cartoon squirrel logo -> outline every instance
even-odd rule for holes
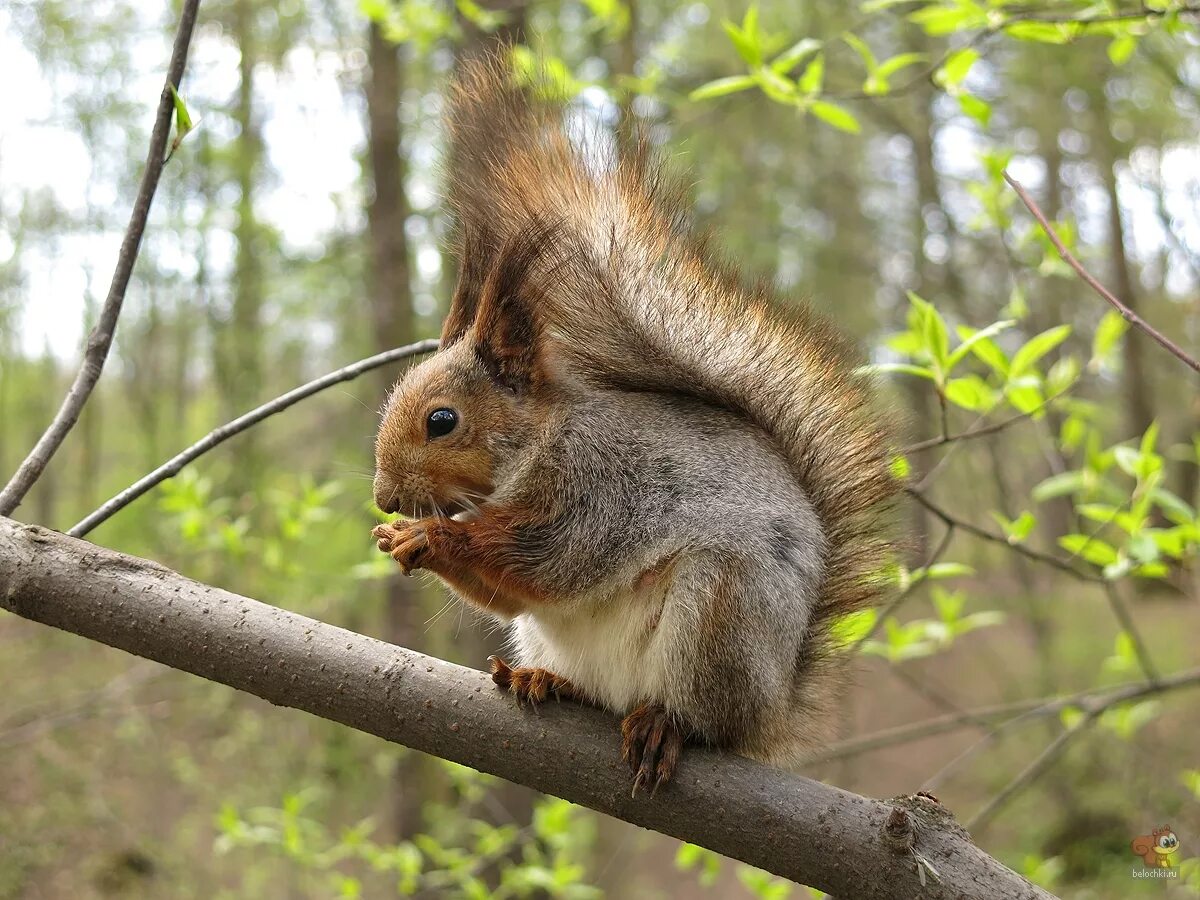
[[[1168,824],[1154,830],[1150,835],[1144,835],[1134,838],[1130,845],[1133,853],[1141,857],[1145,867],[1170,867],[1172,863],[1170,858],[1178,849],[1178,841],[1177,837]]]

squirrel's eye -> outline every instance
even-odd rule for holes
[[[453,410],[446,408],[439,408],[430,413],[427,419],[427,435],[429,439],[433,439],[442,437],[453,431],[458,422],[458,414]]]

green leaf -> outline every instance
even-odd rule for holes
[[[1040,359],[1064,341],[1071,333],[1071,325],[1060,325],[1047,330],[1032,338],[1014,354],[1010,365],[1009,378],[1014,379],[1019,377],[1029,369]]]
[[[860,132],[861,126],[853,114],[841,107],[827,101],[813,100],[807,107],[817,118],[842,131],[855,134]]]
[[[775,72],[782,75],[789,72],[802,61],[821,49],[823,45],[822,41],[811,38],[804,38],[782,53],[773,60],[770,65]]]
[[[1070,534],[1059,537],[1058,544],[1074,556],[1079,556],[1091,563],[1098,566],[1107,566],[1117,562],[1118,556],[1116,549],[1104,541],[1096,537],[1082,534]]]
[[[955,0],[955,2],[931,5],[909,14],[908,19],[923,28],[928,35],[937,36],[984,27],[988,24],[987,12],[979,4],[965,0]]]
[[[860,38],[851,32],[846,32],[841,35],[843,41],[855,50],[861,58],[868,73],[873,74],[877,68],[878,64],[874,55],[867,44]]]
[[[908,291],[907,295],[916,317],[916,324],[924,341],[924,348],[932,358],[939,372],[945,372],[948,368],[948,334],[945,322],[936,308],[914,292]]]
[[[1005,25],[1005,30],[1008,35],[1018,40],[1059,45],[1068,43],[1074,39],[1079,32],[1078,27],[1069,23],[1051,23],[1031,21],[1020,21]]]
[[[998,512],[991,512],[992,517],[1000,525],[1010,544],[1022,543],[1029,535],[1036,524],[1036,517],[1026,510],[1014,520],[1010,520]]]
[[[934,563],[927,568],[915,570],[913,574],[914,580],[920,577],[936,580],[975,574],[975,569],[967,564],[955,562]]]
[[[1041,482],[1033,488],[1032,497],[1036,502],[1043,502],[1049,499],[1076,493],[1086,488],[1086,479],[1083,471],[1070,471],[1051,476]]]
[[[881,374],[894,372],[913,375],[931,380],[936,377],[930,369],[907,363],[881,363],[863,366],[855,371],[861,374]]]
[[[1129,328],[1128,322],[1115,310],[1111,310],[1105,313],[1097,327],[1092,344],[1092,359],[1099,362],[1107,360],[1117,343]]]
[[[982,329],[975,331],[964,326],[959,328],[957,332],[962,342],[947,358],[948,368],[953,368],[972,348],[976,344],[1012,327],[1016,324],[1016,320],[1003,320],[994,323]],[[1004,370],[1007,372],[1007,363]]]
[[[878,611],[873,609],[866,609],[850,613],[836,620],[830,630],[836,647],[843,648],[853,646],[866,637],[873,629],[878,619]]]
[[[991,105],[974,95],[963,92],[958,94],[957,98],[960,108],[965,114],[985,128],[989,126],[992,113]]]
[[[824,75],[824,54],[819,52],[811,59],[797,83],[798,90],[803,94],[810,96],[818,94],[822,90]]]
[[[1109,44],[1107,50],[1110,61],[1116,66],[1123,66],[1128,60],[1136,48],[1138,42],[1132,33],[1127,33],[1114,38]]]
[[[689,95],[689,100],[696,101],[724,96],[749,89],[756,85],[756,79],[748,75],[742,75],[720,78],[709,82],[693,90]]]
[[[722,24],[736,51],[746,64],[754,69],[762,64],[761,49],[758,43],[758,34],[748,34],[732,22],[726,21]]]
[[[1069,731],[1075,729],[1082,723],[1085,718],[1085,713],[1077,707],[1067,706],[1060,711],[1060,720],[1065,728]]]
[[[970,348],[971,352],[998,374],[1007,378],[1010,366],[1008,358],[998,345],[989,338],[981,338],[976,341],[972,342]],[[975,333],[971,328],[961,325],[957,330],[959,337],[967,339]]]
[[[1046,391],[1049,396],[1059,396],[1067,392],[1077,381],[1081,373],[1081,367],[1077,358],[1073,355],[1067,355],[1056,361],[1051,367],[1046,377]]]
[[[178,133],[182,136],[192,129],[193,123],[185,102],[173,84],[168,84],[173,101],[175,113],[175,125]]]
[[[1036,383],[1030,384],[1023,381],[1013,381],[1006,386],[1004,395],[1010,404],[1023,414],[1032,415],[1038,411],[1045,403],[1045,398]]]
[[[971,47],[954,52],[941,67],[934,78],[951,93],[955,93],[960,84],[965,80],[971,69],[980,56],[979,52]]]
[[[977,412],[987,412],[995,403],[995,391],[981,378],[973,373],[963,377],[950,380],[945,386],[944,391],[946,397],[949,401],[962,408]]]
[[[896,454],[889,464],[889,470],[892,477],[902,481],[908,478],[911,472],[911,467],[907,458],[902,454]]]
[[[877,76],[885,79],[903,69],[926,61],[928,55],[921,53],[909,52],[895,55],[880,63],[874,72]]]

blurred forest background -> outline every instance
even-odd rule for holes
[[[846,624],[861,659],[845,704],[840,743],[805,772],[878,797],[930,788],[965,821],[986,849],[1049,889],[1070,897],[1194,896],[1200,877],[1200,695],[1154,688],[1158,678],[1200,664],[1196,561],[1200,395],[1195,375],[1121,320],[1068,269],[1001,176],[1005,168],[1030,190],[1085,266],[1193,356],[1200,350],[1200,18],[1186,3],[958,0],[663,3],[656,0],[359,0],[205,0],[181,92],[195,125],[166,168],[108,368],[79,425],[16,516],[61,529],[216,425],[295,385],[367,354],[437,334],[456,268],[442,252],[450,226],[438,202],[441,94],[460,60],[511,40],[517,69],[572,94],[579,119],[622,136],[634,120],[692,184],[698,222],[744,270],[824,309],[859,340],[908,424],[906,465],[921,499],[903,510],[912,545],[893,610]],[[808,897],[808,892],[698,849],[5,614],[0,619],[0,897]],[[104,293],[142,163],[178,9],[157,0],[4,0],[0,19],[0,473],[11,474],[58,407]],[[99,528],[91,538],[225,588],[479,668],[504,638],[425,580],[401,578],[372,546],[370,480],[376,411],[397,371],[389,369],[313,398],[212,453]],[[1180,839],[1181,879],[1136,881],[1130,840],[1168,821]],[[1020,702],[1148,679],[1147,693],[1105,709]],[[933,719],[954,728],[887,732]],[[975,440],[952,438],[987,424],[1004,425]],[[1015,718],[979,713],[1010,702]]]

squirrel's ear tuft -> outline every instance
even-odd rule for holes
[[[538,270],[544,265],[552,244],[552,226],[534,224],[525,234],[515,239],[500,253],[483,283],[472,328],[476,355],[492,379],[501,386],[519,394],[535,391],[544,381],[541,347],[544,331],[538,307],[540,296]]]
[[[493,255],[489,243],[481,232],[465,229],[458,248],[459,268],[458,279],[443,326],[440,341],[443,350],[461,339],[475,322],[486,282],[489,262]]]

